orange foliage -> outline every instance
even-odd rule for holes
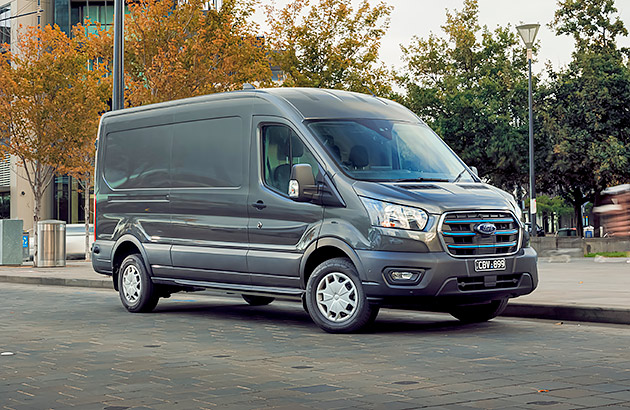
[[[24,28],[20,27],[16,53],[4,53],[0,62],[0,149],[4,152],[16,156],[23,167],[35,199],[34,224],[39,220],[41,200],[45,189],[56,172],[73,172],[89,168],[94,154],[94,145],[100,112],[105,111],[110,88],[101,64],[94,60],[91,43],[94,36],[85,34],[85,29],[78,25],[71,39],[58,26]]]
[[[127,106],[135,106],[218,92],[240,89],[245,82],[256,83],[263,85],[270,84],[271,72],[263,41],[255,35],[256,25],[247,20],[253,10],[253,2],[225,0],[219,12],[202,10],[205,0],[191,0],[183,3],[172,0],[142,0],[128,4],[130,14],[125,17],[125,76]]]

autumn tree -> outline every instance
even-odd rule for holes
[[[40,219],[42,197],[53,177],[59,170],[70,167],[74,154],[86,146],[86,141],[94,141],[100,112],[106,109],[102,78],[105,72],[89,52],[90,37],[81,26],[77,27],[73,37],[69,38],[58,26],[21,28],[17,42],[16,53],[5,53],[0,63],[0,131],[1,147],[3,151],[17,157],[19,166],[23,168],[34,197],[34,210],[33,219],[35,246],[34,251],[34,265],[38,264],[37,234],[37,223]]]
[[[569,66],[556,72],[549,71],[551,82],[549,98],[544,102],[541,117],[543,125],[542,131],[551,142],[551,147],[543,174],[547,183],[572,204],[577,222],[582,220],[581,206],[588,201],[598,203],[600,192],[608,186],[627,181],[630,177],[630,83],[630,72],[624,52],[616,46],[616,38],[627,35],[627,30],[617,15],[613,0],[560,0],[552,26],[558,34],[568,34],[574,38],[576,48]],[[582,234],[582,225],[578,222],[578,232]]]
[[[393,8],[382,2],[372,7],[367,0],[362,1],[356,10],[351,5],[351,0],[317,0],[312,5],[310,0],[296,0],[281,9],[276,9],[272,6],[267,6],[267,21],[270,28],[265,37],[269,43],[272,63],[280,68],[285,76],[283,85],[294,87],[313,87],[342,89],[366,93],[373,92],[380,96],[387,96],[391,91],[391,75],[379,60],[379,52],[381,41],[389,26],[389,16]]]
[[[254,11],[255,0],[242,1],[234,0],[223,0],[220,10],[204,10],[205,0],[191,0],[184,2],[173,0],[141,0],[128,3],[129,11],[125,21],[126,34],[125,45],[125,77],[128,105],[135,106],[238,89],[246,82],[265,85],[271,81],[271,71],[263,39],[256,36],[257,27],[249,18]]]
[[[519,194],[527,183],[528,155],[527,67],[525,50],[514,28],[509,25],[491,30],[478,24],[478,0],[465,0],[461,10],[447,11],[442,35],[433,33],[425,38],[414,37],[410,44],[402,47],[406,67],[400,75],[400,84],[407,90],[402,102],[431,125],[442,138],[469,164],[477,167],[481,176],[496,185]]]

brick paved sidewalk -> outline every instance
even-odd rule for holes
[[[625,258],[614,258],[596,260],[592,258],[574,258],[567,262],[554,263],[542,257],[538,264],[540,280],[539,287],[532,294],[511,300],[505,315],[522,317],[630,324],[630,265]],[[34,268],[29,265],[16,267],[0,266],[0,282],[18,283],[38,285],[52,285],[106,288],[112,288],[111,278],[92,271],[91,263],[83,261],[67,261],[67,266],[56,268]]]

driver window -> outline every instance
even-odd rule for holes
[[[315,179],[318,171],[318,164],[311,152],[306,147],[293,130],[286,126],[282,125],[267,125],[262,128],[264,182],[266,185],[280,192],[287,196],[292,165],[297,164],[310,164],[313,170]]]

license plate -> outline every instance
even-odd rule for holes
[[[475,271],[479,272],[486,271],[496,271],[505,270],[506,266],[506,261],[504,257],[500,259],[483,259],[475,260]]]

